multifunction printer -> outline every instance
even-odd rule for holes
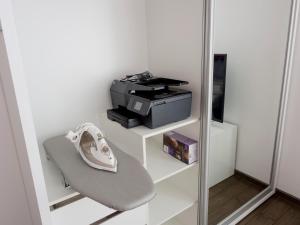
[[[120,80],[113,80],[110,91],[113,109],[107,110],[107,115],[109,119],[117,122],[127,128],[135,127],[140,125],[144,125],[149,128],[156,128],[167,124],[185,119],[190,116],[191,112],[192,96],[192,92],[190,91],[177,88],[177,86],[188,85],[188,81],[184,81],[159,77],[155,77],[149,72],[144,72],[144,73],[132,75],[128,75],[124,78]]]

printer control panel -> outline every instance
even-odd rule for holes
[[[143,103],[139,101],[136,101],[134,104],[134,110],[139,111],[142,109]]]
[[[143,116],[149,115],[148,114],[151,108],[151,102],[149,101],[147,101],[143,98],[136,96],[131,96],[131,97],[127,106],[127,109],[136,113]]]

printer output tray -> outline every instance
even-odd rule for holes
[[[119,108],[107,110],[107,116],[109,120],[115,121],[121,124],[123,127],[128,128],[132,128],[138,126],[142,124],[142,122],[135,113],[133,113],[126,109],[121,107],[119,107]]]

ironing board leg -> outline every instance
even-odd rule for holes
[[[66,188],[70,188],[70,184],[69,183],[65,177],[63,173],[61,173],[63,178],[64,186]]]
[[[67,180],[62,172],[61,171],[62,178],[63,176],[64,187],[66,188],[70,188],[70,186]],[[49,162],[50,161],[52,160],[48,153],[46,151],[46,158]]]
[[[95,222],[89,225],[99,225],[109,220],[110,219],[114,218],[114,217],[119,215],[124,212],[118,211],[117,211],[113,213]]]

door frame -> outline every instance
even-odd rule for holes
[[[203,31],[203,47],[202,70],[201,101],[200,106],[201,113],[200,124],[201,128],[200,147],[200,163],[199,172],[200,176],[199,181],[199,194],[198,225],[208,225],[208,188],[209,190],[208,181],[209,147],[210,135],[211,111],[212,100],[213,66],[213,47],[214,25],[214,10],[215,0],[204,0]],[[283,74],[283,79],[281,91],[279,114],[277,124],[272,167],[270,179],[270,185],[260,193],[244,205],[220,222],[219,225],[231,225],[236,224],[248,215],[259,206],[273,195],[276,191],[278,180],[280,158],[281,154],[286,116],[288,99],[292,69],[298,21],[299,17],[299,0],[291,0],[290,15],[289,21],[288,36],[286,46],[285,58]]]
[[[15,19],[11,0],[0,0],[0,35],[2,36],[4,43],[0,50],[5,53],[5,59],[7,66],[6,70],[9,72],[0,74],[0,80],[4,93],[15,143],[18,160],[21,171],[23,181],[30,212],[32,220],[34,225],[51,225],[51,219],[46,189],[42,167],[32,114],[25,77],[22,60],[15,24]]]

